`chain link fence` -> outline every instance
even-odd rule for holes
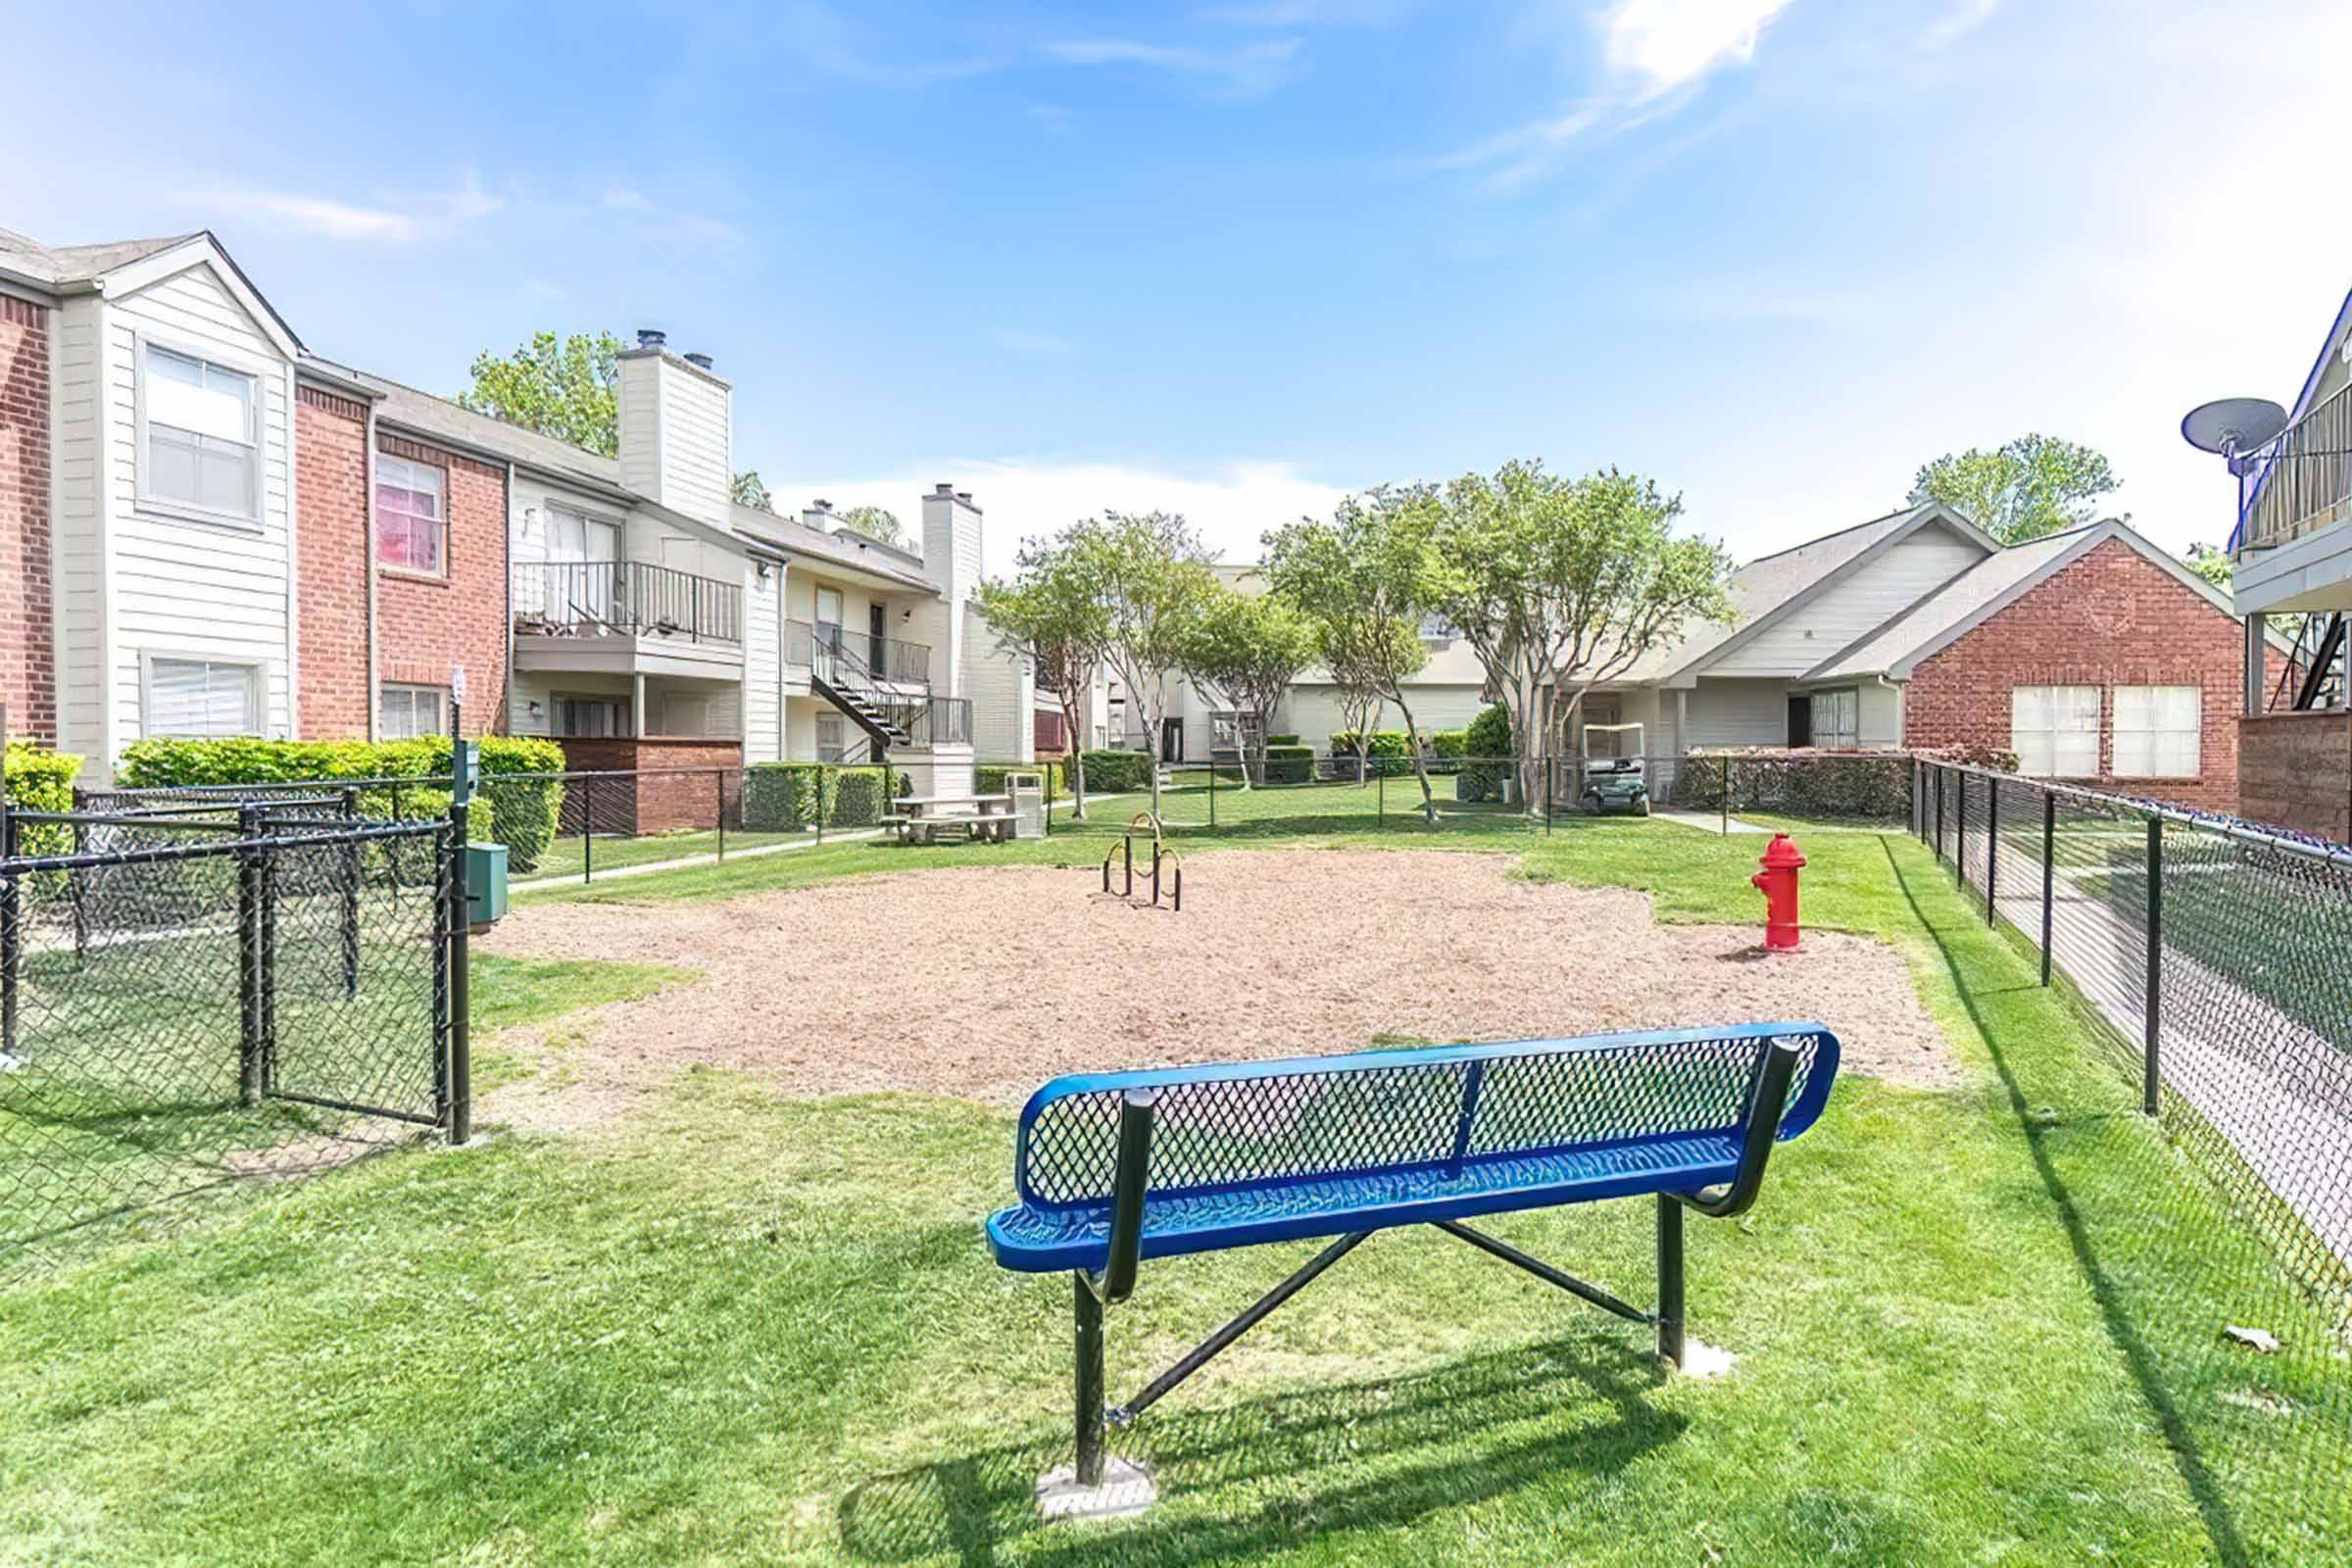
[[[282,792],[264,800],[158,802],[151,812],[0,810],[0,1272],[30,1262],[71,1232],[176,1196],[340,1162],[420,1129],[463,1127],[466,1041],[452,970],[465,959],[450,822],[368,823],[353,817],[341,793]]]
[[[1967,767],[1921,763],[1911,826],[1980,902],[1984,919],[2020,937],[2040,958],[2042,982],[2071,988],[2091,1019],[2125,1107],[2163,1132],[2147,1144],[2146,1192],[2189,1191],[2138,1235],[2119,1294],[2148,1313],[2214,1317],[2178,1340],[2197,1351],[2145,1352],[2173,1404],[2173,1421],[2212,1487],[2208,1517],[2245,1511],[2232,1525],[2252,1541],[2288,1544],[2251,1554],[2310,1561],[2292,1544],[2338,1539],[2352,1524],[2352,852],[2148,805]]]

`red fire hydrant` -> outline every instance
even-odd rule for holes
[[[1799,945],[1798,904],[1798,871],[1807,861],[1788,833],[1776,833],[1759,862],[1763,868],[1751,877],[1751,884],[1764,893],[1767,903],[1766,948],[1770,951],[1794,951]]]

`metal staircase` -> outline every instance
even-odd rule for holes
[[[869,737],[872,755],[878,760],[892,747],[907,747],[912,735],[897,715],[904,710],[906,700],[887,691],[864,660],[852,650],[847,639],[819,637],[814,645],[810,666],[812,689],[853,720]]]
[[[2287,705],[2294,710],[2324,710],[2345,706],[2348,628],[2346,612],[2313,612],[2302,616],[2294,647],[2269,704],[2273,712]]]

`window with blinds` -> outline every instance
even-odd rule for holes
[[[252,664],[182,659],[157,658],[149,662],[143,730],[149,736],[189,737],[227,737],[257,735],[261,730],[259,667]]]
[[[379,564],[402,570],[440,575],[444,570],[447,531],[445,512],[447,475],[442,468],[379,453],[375,459],[376,557]]]
[[[139,358],[140,459],[138,474],[140,498],[239,519],[259,518],[258,388],[253,374],[147,343]]]
[[[1858,712],[1858,690],[1851,688],[1815,692],[1811,701],[1813,744],[1816,748],[1852,750],[1859,747]]]
[[[2019,755],[2021,774],[2037,777],[2085,778],[2098,776],[2100,691],[2094,686],[2013,687],[2011,747]]]
[[[2188,779],[2201,776],[2201,734],[2202,689],[2196,685],[2119,687],[2114,690],[2114,774],[2120,777]]]
[[[445,729],[442,705],[446,694],[438,687],[385,684],[379,691],[379,736],[385,740],[401,740],[439,735]]]

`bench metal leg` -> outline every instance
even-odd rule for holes
[[[1125,1426],[1205,1364],[1366,1239],[1371,1232],[1358,1232],[1340,1237],[1312,1259],[1164,1372],[1131,1401],[1109,1412],[1109,1421]]]
[[[1657,1196],[1656,1243],[1658,1275],[1657,1347],[1659,1356],[1679,1369],[1685,1360],[1685,1291],[1683,1204],[1675,1196],[1661,1194]]]
[[[1105,1399],[1103,1307],[1085,1276],[1073,1275],[1076,1362],[1075,1388],[1076,1480],[1081,1487],[1096,1487],[1102,1484],[1103,1465]]]
[[[1592,1304],[1627,1320],[1646,1325],[1653,1321],[1653,1315],[1628,1303],[1607,1291],[1569,1274],[1503,1242],[1456,1221],[1436,1221],[1436,1227]]]

